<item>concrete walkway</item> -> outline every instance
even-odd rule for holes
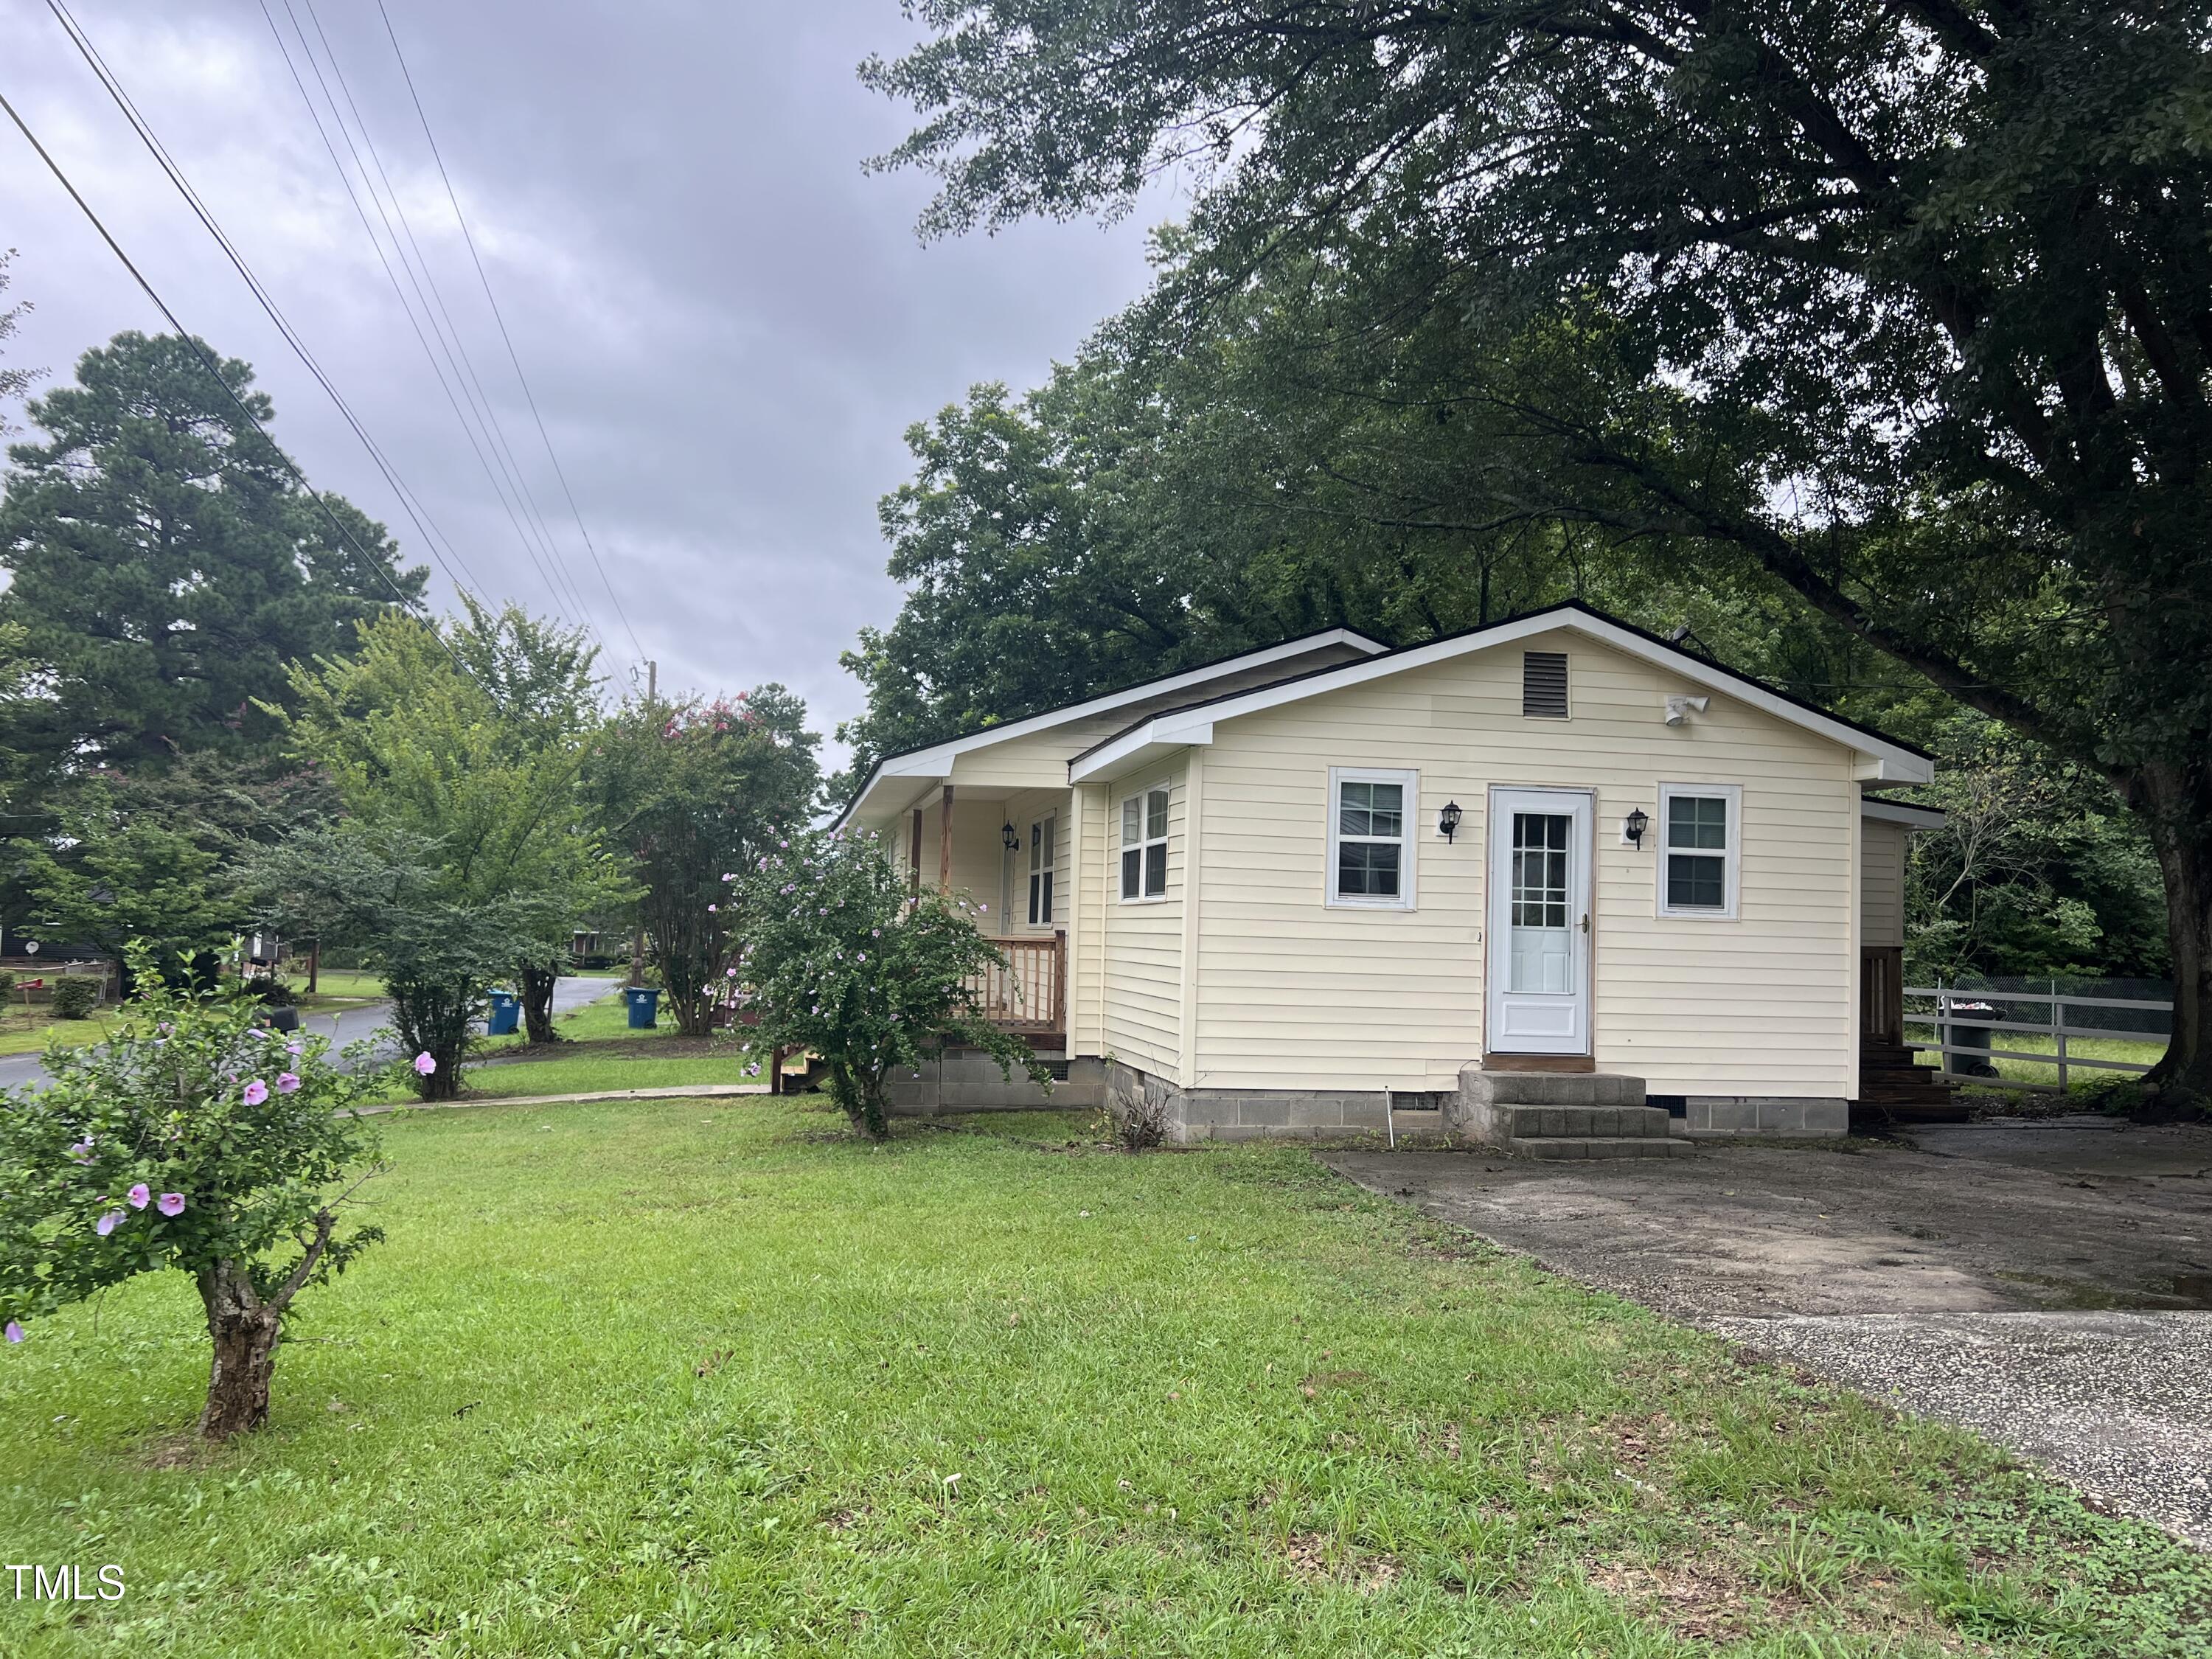
[[[2201,1547],[2212,1548],[2212,1400],[2200,1386],[2212,1358],[2212,1129],[2143,1128],[2088,1119],[1940,1126],[1888,1142],[1850,1142],[1850,1151],[1714,1146],[1668,1163],[1546,1164],[1474,1152],[1342,1152],[1324,1160],[1350,1179],[1577,1279],[1917,1412],[1971,1427],[2044,1467],[2113,1510],[2158,1523]]]

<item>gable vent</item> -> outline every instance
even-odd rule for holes
[[[1528,717],[1564,719],[1569,717],[1567,657],[1565,653],[1528,652],[1523,653],[1523,714]]]

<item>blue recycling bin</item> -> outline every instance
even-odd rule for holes
[[[660,994],[659,988],[630,988],[626,990],[628,1028],[635,1030],[652,1030],[656,1024],[658,1000]]]
[[[513,1034],[518,1028],[520,1014],[520,998],[513,993],[492,992],[489,997],[490,1008],[487,1029],[488,1036],[497,1036]]]

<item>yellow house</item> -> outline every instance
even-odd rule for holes
[[[1153,1113],[1174,1139],[1381,1130],[1393,1109],[1437,1109],[1468,1133],[1531,1141],[1615,1140],[1675,1133],[1840,1133],[1866,1074],[1895,1072],[1905,836],[1940,816],[1870,795],[1873,786],[1927,782],[1931,763],[1921,751],[1792,699],[1589,608],[1572,604],[1396,651],[1345,629],[1314,635],[882,761],[843,819],[878,832],[914,878],[972,895],[1011,963],[978,992],[1068,1078],[1057,1101]],[[921,1110],[1016,1103],[1026,1095],[952,1056],[938,1073],[901,1079],[905,1105]]]

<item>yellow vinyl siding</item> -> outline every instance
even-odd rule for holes
[[[1104,1052],[1104,955],[1106,911],[1112,899],[1107,883],[1096,873],[1113,866],[1105,848],[1109,791],[1099,786],[1084,786],[1073,791],[1076,828],[1070,842],[1074,871],[1068,886],[1073,913],[1069,939],[1070,1053],[1095,1056]]]
[[[1909,831],[1904,825],[1871,818],[1862,822],[1862,941],[1869,946],[1901,946],[1904,943],[1904,890]]]
[[[1175,1082],[1183,1081],[1180,1064],[1187,793],[1185,764],[1180,761],[1131,774],[1106,790],[1102,841],[1103,866],[1096,884],[1103,896],[1103,1049],[1126,1063]],[[1164,898],[1125,903],[1119,898],[1121,800],[1164,783],[1170,789],[1166,890]]]
[[[1653,1093],[1844,1097],[1851,1085],[1855,782],[1845,748],[1581,636],[1561,631],[1220,722],[1206,750],[1194,1085],[1215,1089],[1445,1089],[1482,1050],[1487,791],[1493,784],[1595,790],[1591,1024],[1597,1065],[1644,1077]],[[1323,905],[1330,766],[1407,769],[1420,774],[1413,829],[1418,907],[1409,911],[1333,908]],[[1739,920],[1656,916],[1659,783],[1741,786]],[[1568,654],[1571,719],[1526,720],[1520,712],[1523,648]],[[1662,724],[1668,694],[1710,695],[1708,709],[1677,728]],[[1641,851],[1620,845],[1622,817],[1638,806],[1654,817]],[[1435,825],[1447,799],[1465,815],[1455,844],[1446,845]]]

